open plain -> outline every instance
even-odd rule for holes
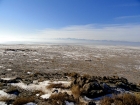
[[[1,77],[3,77],[7,75],[15,75],[15,77],[17,73],[21,73],[25,71],[32,72],[30,71],[57,72],[77,72],[81,74],[88,74],[98,76],[113,76],[113,75],[127,78],[130,82],[140,83],[140,47],[118,46],[113,46],[91,45],[0,45],[0,69]]]
[[[111,105],[109,104],[105,104],[106,101],[99,101],[105,96],[112,97],[113,94],[119,94],[124,93],[133,94],[140,94],[140,47],[124,46],[119,46],[87,45],[72,45],[74,44],[65,45],[61,44],[57,45],[51,44],[46,45],[0,45],[0,105],[10,105],[8,104],[17,105]],[[114,103],[117,101],[112,101],[110,102]],[[139,105],[140,101],[136,101]],[[114,105],[120,105],[119,103]]]

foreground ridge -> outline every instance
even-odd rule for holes
[[[140,104],[139,91],[140,93],[140,86],[136,84],[132,83],[129,82],[126,78],[115,76],[103,76],[105,77],[88,75],[87,74],[83,75],[74,72],[66,73],[61,72],[51,73],[29,72],[27,73],[22,73],[25,75],[21,77],[9,78],[1,78],[0,81],[1,84],[0,89],[1,87],[0,94],[0,104],[9,105],[7,104],[18,105],[108,105],[112,103],[116,104],[114,105],[119,105],[121,102],[121,105],[125,105],[127,103],[132,103],[129,105],[133,105],[134,104],[130,101],[128,102],[127,98],[134,99],[131,101],[135,101],[135,105]],[[119,102],[115,100],[120,99]],[[126,101],[126,103],[123,102]],[[103,98],[106,97],[108,98]]]

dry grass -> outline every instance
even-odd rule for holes
[[[101,101],[101,105],[112,105],[110,104],[114,102],[114,100],[113,99],[108,97],[104,97]]]
[[[67,74],[69,75],[67,76],[72,77],[78,77],[79,75],[79,74],[75,72],[72,72]]]
[[[39,77],[38,82],[43,82],[44,80],[44,78],[40,78]]]
[[[50,84],[45,88],[49,89],[56,88],[61,88],[62,87],[62,83],[55,83],[57,84],[52,83]]]
[[[62,105],[62,102],[57,100],[51,100],[51,105]],[[46,105],[47,105],[47,104],[46,103]]]
[[[140,92],[135,92],[134,94],[136,98],[136,100],[135,98],[136,102],[140,105]]]
[[[4,101],[5,102],[11,100],[12,100],[12,99],[6,96],[1,96],[0,99],[0,101]]]
[[[46,87],[47,89],[58,88],[64,89],[68,89],[70,87],[63,85],[65,84],[59,83],[52,83],[47,86]]]
[[[91,78],[90,74],[83,74],[83,77],[86,78]]]
[[[50,96],[50,100],[51,99],[62,101],[66,101],[65,100],[66,95],[63,93],[59,93],[57,94],[53,94]]]
[[[68,101],[69,101],[73,102],[74,100],[73,96],[72,95],[68,95],[66,92],[62,93],[61,92],[57,94],[52,94],[49,99],[57,100],[58,101],[63,102],[67,100]]]
[[[35,100],[35,98],[33,97],[19,97],[21,98],[17,98],[14,102],[13,105],[22,105],[30,102],[34,102]]]
[[[116,96],[115,96],[112,98],[110,98],[106,97],[101,100],[101,105],[111,105],[113,103],[116,105],[140,105],[140,97],[136,96],[137,95],[125,94],[121,94]]]
[[[39,94],[40,97],[42,95],[46,93],[40,90],[36,90],[32,92],[32,96],[33,95]]]
[[[81,93],[80,89],[78,85],[73,85],[71,89],[71,91],[75,99],[78,99],[80,97]]]

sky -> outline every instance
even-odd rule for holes
[[[73,38],[79,39],[102,40],[106,40],[123,41],[140,42],[140,0],[0,0],[0,42],[15,41],[40,41],[44,42],[50,39],[55,38]]]

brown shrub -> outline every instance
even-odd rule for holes
[[[88,79],[92,77],[88,74],[84,74],[83,77]]]
[[[113,103],[116,105],[140,105],[140,97],[135,96],[137,95],[125,94],[122,94],[115,96],[112,98],[106,97],[101,100],[101,105],[111,105]]]
[[[135,102],[136,98],[134,95],[126,94],[122,94],[124,95],[120,96],[120,100],[121,98],[123,102],[121,102],[125,105],[137,105],[136,100]]]
[[[51,105],[62,105],[62,102],[57,100],[51,100]]]
[[[51,99],[62,101],[66,101],[65,100],[66,95],[63,93],[59,93],[57,94],[53,94],[50,96],[50,100]]]
[[[108,97],[104,97],[101,101],[101,105],[111,105],[111,102],[112,104],[114,100]]]
[[[55,83],[57,84],[52,83],[47,86],[46,87],[47,89],[58,88],[64,89],[68,89],[69,87],[64,85],[61,83]]]
[[[39,94],[40,97],[42,95],[46,93],[40,90],[36,90],[32,92],[32,96],[33,95]]]
[[[78,77],[79,75],[79,74],[75,72],[72,72],[67,74],[69,75],[67,76],[72,77]]]
[[[136,92],[138,93],[135,93],[136,98],[137,96],[136,101],[138,103],[140,103],[140,92]]]
[[[2,101],[6,102],[10,100],[13,100],[11,99],[6,96],[1,96],[0,99],[0,101]]]
[[[74,85],[71,87],[71,91],[75,99],[78,99],[80,97],[81,93],[80,89],[78,85]]]
[[[63,102],[67,100],[68,101],[74,101],[74,98],[72,96],[67,94],[66,92],[62,93],[61,92],[57,94],[52,94],[49,99],[57,100],[58,101]]]
[[[50,84],[45,88],[49,89],[56,88],[61,88],[62,87],[62,83],[55,83],[57,84],[52,83]]]
[[[18,98],[14,101],[13,105],[21,105],[31,102],[35,102],[35,98],[33,97],[20,97]]]
[[[42,82],[46,79],[43,78],[40,78],[39,77],[38,82]]]

